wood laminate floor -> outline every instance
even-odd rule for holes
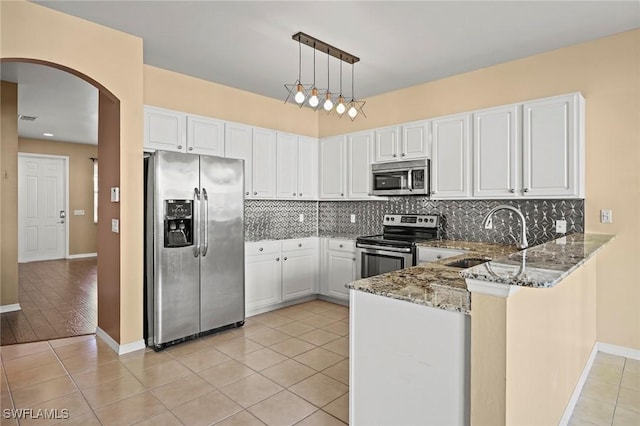
[[[97,325],[97,258],[45,261],[19,264],[19,302],[22,310],[14,312],[0,314],[0,344],[3,345],[48,340],[94,333]]]

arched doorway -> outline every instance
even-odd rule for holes
[[[110,201],[110,188],[119,187],[120,179],[120,100],[97,81],[71,68],[51,62],[26,58],[2,58],[1,62],[18,62],[36,64],[54,68],[67,72],[89,83],[98,90],[98,156],[101,165],[98,183],[98,215],[104,220],[99,220],[97,226],[98,239],[97,316],[98,329],[115,341],[119,342],[120,334],[120,240],[117,233],[112,232],[111,218],[120,219],[120,203]],[[7,175],[2,184],[3,209],[2,214],[2,293],[5,300],[5,294],[11,295],[11,286],[15,286],[16,299],[18,294],[17,233],[17,180],[14,172],[17,172],[17,133],[14,142],[3,133],[2,152],[3,174]]]

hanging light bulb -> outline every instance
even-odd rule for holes
[[[312,94],[310,98],[309,99],[309,105],[314,108],[318,106],[319,103],[318,92],[317,88],[314,87],[312,90]]]
[[[342,54],[340,57],[340,94],[338,99],[338,103],[336,107],[336,111],[339,116],[341,117],[344,113],[346,109],[346,107],[344,103],[344,98],[342,92],[342,79],[343,81],[342,74]]]
[[[354,119],[357,115],[358,113],[356,108],[352,105],[351,105],[348,111],[348,114],[351,119]]]
[[[305,95],[303,91],[303,87],[302,84],[298,84],[297,87],[297,92],[294,98],[294,99],[298,104],[302,104],[303,103],[305,99]]]
[[[298,38],[299,50],[299,56],[298,79],[292,84],[284,84],[285,88],[288,92],[288,96],[285,100],[285,104],[286,102],[293,98],[300,108],[304,105],[304,101],[306,100],[309,88],[309,85],[302,84],[301,79],[301,43]]]
[[[332,110],[334,105],[330,91],[330,52],[327,48],[327,90],[325,94],[325,100],[323,105],[323,109],[329,114]]]
[[[352,85],[351,100],[349,104],[348,112],[347,113],[351,120],[354,121],[356,117],[360,112],[366,117],[366,114],[364,114],[363,107],[366,101],[360,101],[356,100],[355,96],[354,87],[354,63],[352,63]]]

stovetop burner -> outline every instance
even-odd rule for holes
[[[439,238],[440,218],[438,215],[385,215],[383,222],[383,234],[358,237],[356,243],[390,247],[414,247],[417,242],[428,241]]]

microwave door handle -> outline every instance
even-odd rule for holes
[[[412,175],[413,169],[409,169],[408,172],[408,181],[407,186],[409,191],[412,192],[413,190],[413,180]]]

